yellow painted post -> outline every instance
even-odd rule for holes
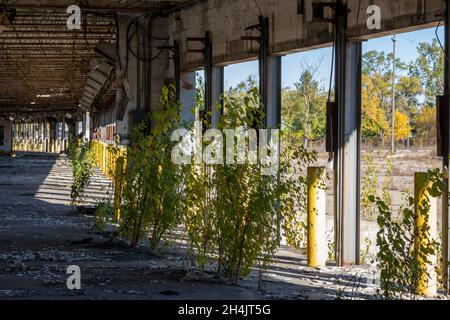
[[[31,150],[31,128],[29,122],[27,125],[27,130],[28,134],[27,139],[27,152],[30,152]]]
[[[33,134],[32,125],[30,122],[28,125],[28,147],[27,151],[30,152],[34,151],[33,150]]]
[[[106,159],[105,175],[109,178],[111,178],[110,174],[110,170],[111,160],[110,153],[107,145],[105,145]]]
[[[21,137],[21,151],[26,151],[26,126],[27,125],[23,124],[21,126],[22,139]]]
[[[18,151],[22,151],[22,136],[23,132],[22,129],[22,125],[20,124],[18,124],[18,133],[19,131],[18,138]]]
[[[29,133],[29,127],[27,122],[25,125],[25,130],[26,134],[25,139],[25,152],[29,151],[28,150]]]
[[[114,178],[115,173],[114,169],[115,165],[115,159],[113,154],[109,148],[108,150],[109,159],[108,170],[108,177],[112,179]]]
[[[104,175],[106,172],[106,165],[107,161],[106,156],[106,146],[103,142],[102,145],[102,171]]]
[[[98,141],[98,155],[99,163],[99,167],[102,171],[103,159],[103,148],[100,141],[99,143]]]
[[[99,155],[98,142],[96,141],[94,141],[94,147],[96,162],[98,168],[100,164]]]
[[[97,167],[100,167],[101,160],[100,159],[99,145],[98,141],[95,141],[95,145],[96,159]]]
[[[102,160],[101,153],[101,147],[100,142],[98,142],[96,143],[97,147],[97,165],[100,169],[101,167]]]
[[[421,245],[426,244],[433,240],[437,240],[437,199],[431,196],[428,190],[432,184],[427,173],[415,173],[414,181],[415,199],[415,229],[416,227],[415,246],[417,251]],[[436,255],[429,255],[425,258],[422,253],[416,256],[418,262],[426,272],[422,273],[417,284],[417,293],[424,296],[435,296],[437,292],[437,276],[435,268],[437,260],[436,259]]]
[[[123,180],[124,162],[125,164],[124,156],[119,156],[116,161],[115,169],[114,186],[114,218],[117,223],[120,219],[120,211],[121,199],[123,187]]]
[[[91,146],[93,151],[94,159],[94,163],[97,164],[97,160],[96,147],[96,142],[97,141],[93,140],[89,143],[91,143]]]
[[[309,167],[307,171],[308,184],[307,195],[307,262],[309,267],[318,267],[326,265],[327,253],[326,228],[326,192],[325,187],[326,171],[325,167]]]

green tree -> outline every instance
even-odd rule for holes
[[[392,117],[392,71],[393,55],[373,50],[364,54],[363,58],[362,93],[362,133],[364,138],[377,138],[382,140],[383,144],[385,137],[390,131],[390,124]],[[400,122],[396,125],[395,132],[396,139],[406,139],[411,131],[410,120],[414,118],[420,108],[419,98],[423,91],[421,87],[421,81],[418,76],[412,73],[410,65],[408,74],[408,66],[396,57],[395,64],[398,72],[396,78],[396,106],[399,113],[396,112],[395,117]]]
[[[418,140],[421,147],[425,141],[429,141],[436,137],[436,108],[431,106],[427,106],[420,111],[416,116],[414,120],[415,120],[415,126],[416,132],[415,136]]]
[[[380,86],[377,85],[377,81],[367,75],[363,75],[362,78],[362,135],[366,138],[375,138],[383,140],[386,133],[389,129],[389,123],[385,112],[382,107],[382,95],[380,92]]]
[[[283,103],[282,117],[285,125],[293,130],[298,137],[302,137],[305,148],[310,140],[323,138],[325,134],[326,103],[327,95],[325,91],[321,89],[318,81],[314,77],[314,69],[311,67],[305,67],[302,71],[299,80],[295,84],[295,90],[284,89],[282,97]]]
[[[412,118],[418,113],[420,105],[419,98],[423,92],[420,81],[421,80],[414,76],[401,76],[398,80],[396,87],[397,96],[396,105],[397,109],[407,114]]]
[[[409,121],[408,115],[405,114],[398,110],[396,110],[395,113],[395,127],[394,131],[396,140],[404,140],[408,138],[410,134],[411,130],[411,127]]]
[[[438,39],[433,39],[431,43],[425,42],[420,43],[417,48],[419,55],[415,62],[411,63],[409,67],[410,75],[420,79],[421,88],[424,88],[424,92],[425,100],[424,105],[431,106],[435,106],[435,100],[437,95],[441,95],[443,93],[444,83],[444,54],[437,40]]]

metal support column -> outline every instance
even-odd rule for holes
[[[269,55],[269,19],[262,16],[260,16],[258,29],[260,33],[260,38],[259,67],[259,87],[261,99],[261,102],[264,108],[265,120],[266,127],[268,127],[268,122],[269,94],[269,82],[271,72],[270,67],[270,62],[271,58]]]
[[[180,45],[178,41],[174,41],[173,50],[173,57],[172,57],[174,64],[175,84],[176,93],[176,97],[177,101],[180,101],[180,69],[181,65],[180,50]]]
[[[211,104],[212,108],[211,110],[212,114],[211,121],[212,128],[216,128],[220,120],[220,118],[223,113],[223,108],[219,109],[218,107],[222,105],[222,97],[224,90],[224,66],[213,66],[211,72],[212,72],[211,83]]]
[[[151,49],[149,36],[151,33],[151,20],[147,15],[141,19],[138,20],[138,25],[142,28],[138,31],[139,37],[139,47],[138,51],[139,75],[140,82],[138,83],[139,89],[139,98],[140,96],[139,106],[140,110],[148,111],[151,110],[151,88],[150,86],[152,69],[151,66]]]
[[[220,113],[215,108],[217,101],[219,104],[223,93],[224,79],[224,70],[222,66],[213,66],[213,50],[212,45],[211,34],[208,30],[203,37],[190,37],[186,39],[188,43],[191,42],[200,42],[204,45],[202,49],[188,49],[188,52],[193,53],[202,53],[204,58],[205,102],[205,107],[201,117],[205,121],[212,126],[216,126],[220,117]]]
[[[267,120],[266,124],[268,129],[281,128],[281,81],[282,59],[280,56],[275,57],[271,56],[266,58],[267,67],[266,82],[267,88],[265,89],[267,97],[266,105],[266,116]]]
[[[246,30],[255,30],[259,32],[259,36],[244,36],[240,38],[243,40],[257,41],[260,45],[259,56],[259,90],[261,98],[261,103],[264,109],[265,118],[264,121],[266,128],[280,128],[281,124],[281,56],[271,56],[269,46],[269,18],[261,16],[260,15],[258,24],[247,27]]]
[[[362,47],[360,42],[348,42],[346,38],[347,18],[347,11],[340,0],[336,8],[336,29],[335,33],[336,57],[336,72],[335,87],[336,105],[338,113],[337,120],[337,143],[334,155],[334,188],[336,259],[337,264],[341,266],[359,264],[360,239],[359,216],[360,192],[360,133],[361,111],[361,65]]]
[[[184,72],[180,74],[180,100],[182,108],[181,113],[181,121],[194,122],[195,120],[195,114],[193,111],[196,105],[196,72]]]
[[[210,125],[212,122],[212,117],[207,114],[212,111],[213,103],[213,89],[212,87],[213,79],[212,48],[211,34],[207,31],[203,42],[204,46],[203,52],[204,56],[204,74],[205,80],[204,78],[205,92],[205,112],[204,117],[207,121]]]
[[[445,127],[442,133],[447,135],[444,140],[446,144],[442,149],[443,163],[442,163],[444,179],[443,180],[444,183],[442,195],[442,250],[443,254],[442,275],[445,290],[449,295],[450,291],[449,278],[449,264],[448,262],[450,258],[449,243],[449,199],[448,195],[449,191],[449,166],[450,134],[450,130],[448,129],[450,122],[450,63],[448,59],[450,56],[450,1],[446,0],[445,8],[445,57],[446,55],[444,70],[444,97],[447,97],[443,100],[446,104],[442,106],[446,112],[443,112],[447,119],[442,119]]]
[[[87,111],[84,116],[84,122],[83,120],[84,126],[84,138],[88,140],[90,140],[91,124],[91,119],[90,112]]]
[[[173,46],[160,46],[156,49],[161,50],[168,50],[173,54],[169,57],[173,62],[174,79],[176,99],[178,101],[180,101],[180,62],[181,64],[180,57],[180,47],[179,42],[175,40]]]

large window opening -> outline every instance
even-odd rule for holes
[[[300,152],[315,152],[316,159],[311,163],[305,165],[301,168],[297,168],[299,172],[299,180],[306,176],[306,166],[319,166],[328,168],[328,177],[326,181],[326,234],[329,250],[328,256],[331,260],[333,256],[332,246],[334,241],[333,226],[333,176],[329,162],[329,154],[325,151],[326,105],[328,99],[333,100],[334,88],[333,79],[330,80],[332,73],[332,47],[291,54],[282,58],[282,86],[281,109],[281,128],[285,134],[284,143],[288,144],[291,149]],[[295,204],[293,214],[285,217],[283,228],[283,244],[300,249],[306,254],[307,246],[307,217],[306,196],[302,200]],[[306,195],[306,190],[300,192]]]
[[[374,204],[369,199],[370,195],[378,196],[391,209],[394,219],[400,218],[402,208],[408,205],[408,198],[414,195],[414,172],[426,172],[430,169],[441,167],[441,159],[436,156],[436,96],[443,94],[444,56],[442,48],[444,38],[443,27],[422,30],[373,39],[363,43],[362,72],[361,177],[361,263],[370,263],[377,251],[376,240],[378,228],[377,219],[379,212]],[[438,200],[438,213],[441,205]]]

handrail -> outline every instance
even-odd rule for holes
[[[114,192],[114,217],[117,222],[120,218],[120,210],[121,198],[124,182],[124,171],[126,167],[126,155],[127,151],[126,147],[110,145],[98,140],[91,140],[91,146],[93,149],[95,162],[96,166],[101,170],[103,174],[113,182]]]

